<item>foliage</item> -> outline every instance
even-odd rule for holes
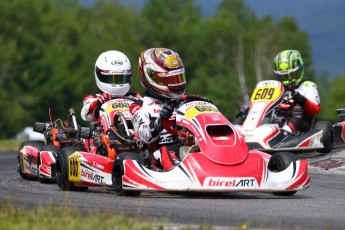
[[[345,76],[340,76],[333,78],[330,83],[319,84],[321,85],[321,100],[324,100],[321,105],[322,111],[321,117],[328,119],[327,120],[335,121],[339,120],[339,116],[338,118],[336,114],[336,109],[341,108],[345,108],[344,94]]]
[[[27,141],[25,140],[19,140],[9,139],[7,140],[0,140],[0,152],[19,151],[18,150],[18,149],[20,145],[23,141]]]
[[[276,53],[284,49],[299,49],[305,61],[307,75],[312,81],[316,79],[314,72],[310,67],[312,62],[307,34],[299,29],[293,18],[285,18],[276,22],[268,17],[259,20],[244,4],[242,0],[223,1],[214,16],[205,18],[200,14],[200,9],[196,7],[193,0],[148,0],[142,9],[136,9],[132,6],[126,6],[115,0],[95,0],[93,5],[89,7],[80,5],[78,0],[43,0],[39,1],[19,0],[12,1],[6,0],[0,2],[0,107],[0,138],[11,137],[20,130],[36,121],[48,121],[48,107],[53,110],[53,118],[66,116],[70,106],[80,111],[84,95],[97,92],[93,71],[95,60],[101,52],[111,49],[123,51],[130,58],[133,69],[132,91],[143,92],[138,75],[137,57],[144,49],[152,47],[167,47],[179,52],[186,67],[188,86],[188,92],[200,94],[210,98],[225,115],[232,119],[237,113],[239,105],[245,102],[243,98],[246,93],[250,94],[258,80],[273,78],[272,69],[272,61]]]

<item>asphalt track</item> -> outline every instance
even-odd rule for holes
[[[163,193],[142,193],[140,197],[119,197],[110,189],[106,188],[90,189],[86,192],[61,192],[55,183],[45,184],[35,181],[23,180],[17,171],[16,152],[0,152],[0,202],[11,202],[12,204],[35,208],[42,205],[64,205],[79,208],[81,212],[96,211],[103,211],[128,214],[138,216],[155,218],[158,222],[162,220],[168,220],[172,223],[193,226],[216,226],[216,229],[239,229],[244,223],[251,229],[345,229],[345,148],[334,150],[332,154],[322,155],[316,153],[300,154],[299,158],[306,158],[310,163],[309,172],[311,176],[311,185],[307,190],[301,191],[290,197],[278,197],[271,194],[251,193],[239,193],[192,195],[187,195]]]

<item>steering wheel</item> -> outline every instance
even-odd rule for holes
[[[197,95],[193,94],[189,94],[187,95],[183,95],[180,97],[179,98],[170,100],[167,104],[174,109],[176,109],[178,105],[182,102],[185,103],[193,101],[203,101],[208,102],[213,104],[213,103],[210,99]],[[174,135],[178,135],[186,138],[190,136],[188,132],[182,131],[172,127],[175,123],[175,120],[173,123],[169,120],[162,119],[162,123],[165,130],[170,133]]]

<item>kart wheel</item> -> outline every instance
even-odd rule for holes
[[[57,156],[55,167],[56,177],[56,181],[60,189],[64,191],[85,191],[89,188],[87,187],[78,187],[76,186],[68,180],[68,157],[74,153],[76,151],[78,151],[84,149],[79,146],[74,146],[70,147],[62,148]]]
[[[31,146],[36,148],[39,149],[43,148],[45,145],[44,141],[25,141],[23,142],[22,142],[18,150],[17,161],[18,159],[18,165],[19,163],[18,169],[20,176],[24,179],[30,179],[23,171],[22,167],[24,163],[23,161],[22,163],[22,158],[20,157],[20,153],[19,151],[25,146]]]
[[[268,169],[273,172],[280,172],[284,170],[289,167],[290,164],[295,162],[299,159],[293,153],[287,152],[277,152],[279,153],[275,153],[270,159],[268,165]],[[290,196],[296,193],[298,191],[287,191],[285,192],[273,192],[274,195],[281,196]]]
[[[317,150],[317,152],[324,153],[328,153],[332,151],[333,149],[334,144],[334,140],[333,125],[328,121],[319,121],[315,123],[314,128],[316,130],[323,130],[322,141],[324,145],[324,148],[319,150]]]
[[[50,183],[55,181],[56,175],[54,174],[51,175],[51,178],[44,178],[40,177],[40,175],[39,166],[41,165],[40,154],[38,157],[38,166],[37,164],[38,172],[38,180],[42,183]],[[51,145],[45,145],[39,150],[44,151],[50,151],[55,153],[55,159],[56,161],[56,156],[60,154],[60,150],[57,146]],[[52,168],[51,170],[52,174],[54,171]]]
[[[115,191],[118,195],[129,196],[139,196],[141,192],[139,191],[135,191],[123,190],[122,185],[122,177],[124,173],[123,161],[127,159],[136,160],[140,162],[141,163],[143,163],[141,158],[139,154],[134,152],[123,152],[118,155],[115,160],[113,165],[112,174],[112,179],[113,187]]]

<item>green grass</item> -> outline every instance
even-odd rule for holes
[[[3,151],[17,151],[20,145],[23,141],[26,141],[24,140],[15,140],[12,139],[8,140],[0,140],[0,152]]]
[[[82,214],[76,209],[68,207],[40,207],[36,209],[30,209],[12,205],[7,203],[8,204],[0,204],[0,230],[19,230],[23,229],[38,230],[81,230],[79,229],[88,230],[102,229],[113,230],[166,230],[170,229],[181,230],[208,230],[215,229],[212,227],[198,226],[178,225],[174,225],[166,221],[140,217],[133,217],[126,215],[116,214],[109,212],[90,211],[85,214]],[[245,228],[237,228],[241,230]]]
[[[160,228],[156,221],[143,220],[142,218],[130,217],[123,215],[115,215],[108,212],[102,213],[103,214],[90,212],[82,215],[78,210],[65,207],[48,207],[33,209],[28,209],[7,204],[0,204],[0,229],[8,230],[15,229],[22,229],[39,230],[43,229],[48,230],[58,230],[81,229],[85,230],[106,229],[131,229],[136,230],[155,229]]]

